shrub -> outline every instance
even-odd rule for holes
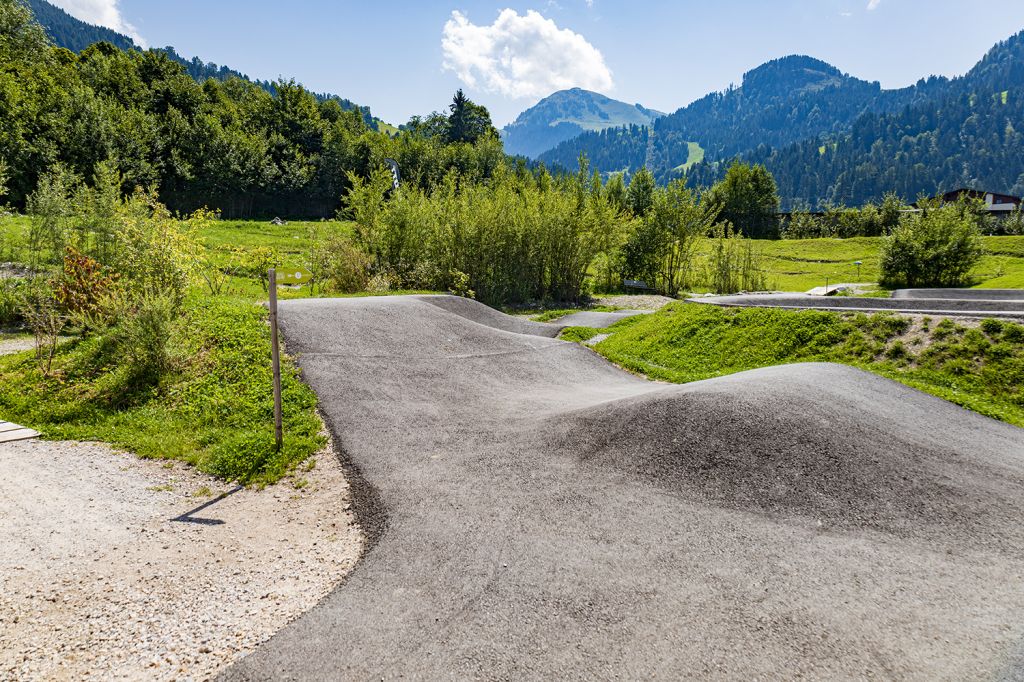
[[[21,315],[34,334],[36,359],[43,374],[49,375],[60,335],[67,323],[67,318],[57,300],[55,292],[50,283],[40,276],[30,281],[21,298]]]
[[[324,289],[342,293],[355,293],[366,290],[370,277],[371,259],[348,238],[339,234],[334,234],[324,238],[316,236],[312,239],[309,267],[312,274],[312,286],[319,286]]]
[[[173,367],[173,358],[170,349],[170,343],[178,317],[178,305],[172,292],[145,292],[141,295],[120,322],[117,329],[118,344],[136,375],[156,382]]]
[[[488,184],[475,183],[466,178],[450,175],[431,194],[408,186],[385,199],[384,183],[373,178],[369,183],[354,181],[345,202],[355,221],[356,244],[370,256],[373,273],[391,272],[407,287],[441,290],[455,288],[450,274],[457,271],[469,276],[469,287],[480,300],[491,303],[511,303],[544,299],[577,300],[584,292],[584,280],[601,247],[614,241],[608,234],[611,207],[593,196],[600,190],[586,170],[575,176],[554,178],[543,172],[535,176],[498,166]]]
[[[264,291],[268,291],[268,275],[269,269],[279,267],[282,262],[282,257],[277,250],[267,247],[255,247],[250,249],[238,248],[235,253],[237,265],[232,269],[234,274],[246,277],[259,283]]]
[[[716,226],[704,281],[717,293],[726,294],[742,291],[763,290],[766,286],[762,254],[756,249],[752,240],[732,231],[731,226],[727,224]]]
[[[144,296],[166,296],[178,307],[183,301],[193,276],[201,264],[200,247],[196,234],[201,227],[213,218],[213,213],[201,209],[184,220],[175,220],[166,207],[159,203],[154,195],[137,190],[119,210],[118,219],[116,268],[121,274],[133,299],[139,300]]]
[[[1003,322],[997,319],[987,318],[981,321],[980,327],[985,333],[992,337],[997,337],[1003,332]]]
[[[24,323],[22,306],[23,292],[25,285],[24,280],[12,278],[0,278],[0,328],[11,328],[19,326]]]
[[[31,219],[28,239],[29,253],[29,262],[33,267],[46,260],[43,254],[44,248],[49,250],[49,260],[59,260],[71,236],[72,203],[71,199],[80,180],[59,163],[49,171],[40,177],[36,191],[27,198],[27,209]]]
[[[470,287],[469,276],[465,273],[455,270],[450,273],[450,278],[452,282],[449,292],[453,295],[472,299],[475,298],[475,293]]]
[[[55,297],[57,302],[67,314],[71,322],[84,331],[104,327],[113,321],[117,308],[115,287],[118,277],[116,273],[109,273],[95,260],[81,253],[72,247],[66,249],[61,275],[54,281]]]
[[[983,255],[983,245],[979,228],[972,216],[959,210],[957,204],[935,208],[927,208],[920,213],[905,214],[890,236],[883,241],[880,266],[882,283],[887,286],[930,287],[949,287],[960,286],[966,283],[970,272]]]
[[[1011,323],[1004,324],[1003,333],[1003,340],[1012,343],[1024,343],[1024,326]]]

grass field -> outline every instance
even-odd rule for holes
[[[675,168],[676,171],[685,172],[689,170],[693,166],[698,163],[702,162],[705,156],[705,151],[697,142],[687,142],[688,148],[688,152],[687,161]]]
[[[882,240],[876,236],[844,239],[758,240],[757,245],[764,257],[769,288],[785,291],[802,291],[836,282],[876,282],[879,275],[879,255]],[[275,249],[283,259],[280,271],[282,284],[296,284],[309,279],[305,256],[311,227],[326,231],[334,230],[351,233],[352,223],[333,221],[316,222],[302,221],[276,226],[266,221],[225,221],[215,223],[201,235],[215,262],[226,264],[230,258],[232,249],[265,247]],[[977,288],[1024,288],[1024,236],[984,237],[987,254],[973,273]],[[28,218],[0,219],[0,261],[8,259],[6,243],[23,244],[28,228]],[[245,292],[255,294],[252,283],[240,281],[235,284]],[[291,290],[282,293],[286,297],[303,296],[304,292]]]
[[[563,332],[563,340],[587,341],[601,331],[611,335],[594,346],[598,352],[626,369],[660,380],[686,383],[765,366],[812,361],[838,362],[860,367],[992,417],[1024,427],[1024,326],[987,319],[978,327],[884,314],[873,315],[768,309],[727,309],[706,305],[674,303],[653,314],[628,318],[605,330],[573,328]]]
[[[759,241],[759,245],[764,255],[769,287],[783,291],[805,291],[829,282],[877,282],[879,275],[879,256],[882,239],[862,237],[845,239],[776,240]],[[987,254],[974,271],[975,286],[982,288],[1024,288],[1024,237],[1020,236],[984,237]],[[856,260],[862,263],[859,269]]]

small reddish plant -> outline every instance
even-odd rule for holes
[[[55,301],[72,318],[86,328],[94,327],[108,317],[107,313],[111,310],[119,277],[117,273],[108,272],[99,262],[71,247],[67,247],[65,252],[62,273],[53,283]]]

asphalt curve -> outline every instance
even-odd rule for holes
[[[416,679],[853,678],[1016,678],[1024,647],[1024,432],[855,368],[824,364],[784,365],[681,386],[649,382],[621,371],[580,345],[557,341],[475,303],[438,296],[283,301],[280,314],[286,340],[313,388],[354,480],[356,510],[372,547],[337,591],[222,675],[226,680],[412,678]]]
[[[1024,317],[1024,290],[961,290],[922,289],[918,290],[899,290],[890,298],[835,296],[829,297],[795,293],[767,294],[747,294],[701,297],[689,299],[692,303],[711,304],[728,307],[769,307],[789,309],[809,309],[866,312],[890,312],[913,314],[972,317],[994,317],[1020,319]]]

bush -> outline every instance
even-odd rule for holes
[[[40,369],[44,375],[49,375],[59,338],[67,323],[67,317],[57,299],[56,294],[50,282],[41,277],[36,277],[28,283],[21,298],[21,314],[34,336],[36,357]]]
[[[756,249],[752,240],[732,231],[731,226],[725,224],[716,227],[704,280],[716,293],[724,294],[766,289],[766,279],[762,254]]]
[[[196,234],[214,216],[210,211],[199,210],[184,220],[175,220],[166,207],[159,203],[155,196],[138,190],[119,210],[118,216],[116,269],[123,277],[133,299],[139,299],[143,296],[166,295],[177,307],[182,303],[192,279],[201,264],[200,247]]]
[[[169,347],[178,317],[178,305],[171,293],[165,292],[152,292],[144,294],[137,299],[132,307],[122,318],[117,329],[118,346],[128,361],[136,376],[147,378],[155,383],[173,367],[173,357]]]
[[[490,303],[514,303],[532,300],[576,300],[584,293],[584,281],[603,241],[609,219],[605,205],[598,206],[594,187],[586,170],[575,176],[555,178],[543,172],[536,176],[498,167],[489,184],[483,184],[451,175],[431,194],[406,186],[386,200],[382,182],[373,179],[368,183],[354,181],[345,202],[355,222],[356,244],[370,256],[372,272],[393,274],[405,287],[445,291],[463,287],[474,291],[480,300]],[[468,288],[452,280],[455,271],[469,277]]]
[[[25,286],[24,280],[12,278],[0,278],[0,329],[20,327],[25,321],[22,312],[22,306],[23,290]]]
[[[371,259],[348,238],[340,234],[334,234],[324,238],[317,235],[312,238],[309,267],[312,274],[312,285],[327,290],[342,293],[357,293],[366,290],[370,279]]]
[[[27,198],[27,209],[31,219],[28,241],[30,265],[34,266],[47,261],[59,261],[71,237],[71,220],[73,216],[72,197],[80,183],[79,178],[66,169],[63,165],[58,164],[40,178],[36,191]],[[49,251],[48,258],[44,258],[44,248]]]
[[[905,214],[891,235],[883,241],[880,265],[882,284],[886,286],[931,287],[954,287],[966,284],[970,272],[983,255],[983,245],[978,224],[971,214],[961,211],[957,205],[948,205],[937,208],[926,208],[921,213]]]
[[[69,320],[83,331],[105,327],[114,320],[118,306],[115,286],[118,280],[118,275],[107,271],[96,261],[71,247],[67,247],[62,272],[54,282],[55,296],[57,302],[69,316]]]

